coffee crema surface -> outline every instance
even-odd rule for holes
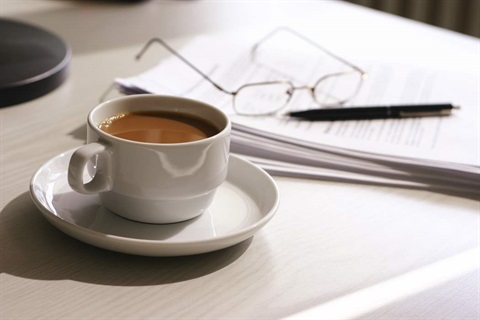
[[[179,143],[190,142],[207,138],[216,134],[220,131],[214,125],[202,119],[187,114],[168,112],[160,112],[156,111],[153,112],[120,113],[105,119],[98,127],[103,131],[117,137],[124,139],[141,142],[152,143]]]

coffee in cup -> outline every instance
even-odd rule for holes
[[[149,94],[124,97],[102,103],[89,113],[87,123],[87,144],[74,151],[69,164],[68,181],[74,191],[82,193],[98,193],[103,204],[110,210],[123,217],[137,221],[151,223],[170,223],[184,221],[200,215],[208,208],[214,197],[216,189],[223,183],[227,175],[231,124],[229,118],[219,109],[201,102],[184,98]]]
[[[101,130],[114,136],[121,138],[140,142],[157,143],[179,143],[195,141],[213,136],[219,132],[218,128],[207,120],[187,114],[169,112],[147,111],[146,112],[128,113],[120,113],[103,120],[99,126]]]

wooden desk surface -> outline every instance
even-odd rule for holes
[[[479,40],[336,1],[146,1],[133,4],[122,4],[106,1],[51,1],[1,0],[0,16],[39,25],[58,34],[72,47],[73,53],[69,78],[63,85],[48,95],[20,105],[0,109],[0,319],[91,319],[98,318],[121,319],[275,319],[288,317],[317,319],[479,319],[480,202],[431,192],[276,177],[281,194],[281,203],[275,218],[251,239],[227,249],[202,255],[171,258],[153,258],[125,255],[96,248],[71,238],[50,225],[40,214],[30,199],[28,188],[31,176],[45,161],[62,152],[83,144],[85,136],[84,120],[114,77],[136,74],[140,67],[131,59],[142,44],[152,36],[162,36],[178,42],[200,33],[223,32],[241,33],[243,29],[265,30],[284,24],[320,34],[326,43],[348,54],[348,45],[356,44],[355,56],[387,56],[391,50],[400,51],[405,61],[434,65],[441,63],[440,53],[454,57],[456,62],[447,68],[469,68],[469,62],[477,60],[480,49]],[[411,51],[412,40],[417,46]]]

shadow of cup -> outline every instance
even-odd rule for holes
[[[217,251],[198,255],[175,257],[147,257],[131,255],[108,251],[91,246],[67,236],[50,225],[42,216],[31,200],[29,193],[25,192],[7,204],[1,213],[0,232],[2,236],[2,247],[7,248],[0,251],[0,272],[9,274],[19,277],[41,280],[55,280],[68,279],[88,283],[118,286],[145,286],[180,282],[204,276],[216,272],[236,261],[250,246],[252,238],[246,240],[234,246]]]

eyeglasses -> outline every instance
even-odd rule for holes
[[[233,96],[233,109],[237,114],[246,115],[269,115],[274,114],[286,107],[296,90],[308,90],[316,104],[322,107],[340,106],[351,100],[358,92],[367,74],[360,68],[329,51],[303,35],[287,27],[280,27],[271,32],[254,44],[251,50],[251,60],[255,61],[259,52],[264,45],[278,33],[285,32],[295,36],[307,44],[321,51],[345,66],[347,70],[339,72],[329,73],[321,77],[311,85],[294,85],[292,81],[284,80],[257,82],[244,84],[234,91],[227,90],[198,68],[175,50],[163,40],[159,38],[154,38],[148,41],[135,58],[139,60],[153,43],[158,43],[182,61],[217,89],[224,93]]]

